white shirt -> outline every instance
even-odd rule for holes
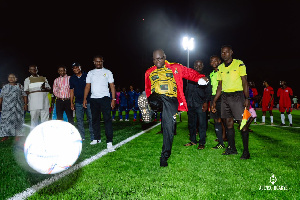
[[[45,110],[49,109],[49,105],[48,92],[37,92],[33,93],[30,93],[28,96],[28,110],[31,111],[41,109]],[[30,92],[37,91],[41,91],[41,89],[40,88],[43,83],[44,82],[40,82],[30,83],[30,78],[34,76],[30,76],[30,77],[26,78],[24,82],[24,91],[28,91]],[[50,85],[49,85],[47,80],[45,77],[45,87],[49,89],[51,89]]]
[[[103,68],[101,69],[95,69],[88,72],[86,79],[86,83],[91,83],[91,98],[102,98],[106,96],[110,97],[109,89],[108,85],[109,83],[113,83],[114,81],[113,75],[111,71],[107,69]]]

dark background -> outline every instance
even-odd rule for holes
[[[1,24],[0,37],[0,81],[6,84],[8,73],[16,73],[19,78],[19,82],[23,84],[24,79],[29,76],[28,65],[33,64],[38,65],[39,74],[46,76],[51,85],[58,75],[57,69],[60,64],[66,65],[68,74],[72,75],[71,64],[78,61],[86,72],[93,68],[93,56],[100,54],[105,58],[104,66],[113,72],[116,86],[129,88],[129,84],[144,90],[144,74],[147,68],[152,66],[152,51],[159,48],[164,50],[170,62],[178,62],[187,66],[187,53],[181,46],[182,38],[187,35],[195,38],[195,49],[190,52],[190,67],[196,59],[201,59],[205,65],[205,72],[210,73],[209,59],[211,55],[220,55],[220,46],[227,44],[233,46],[234,58],[243,60],[247,68],[248,80],[254,80],[261,95],[262,93],[262,81],[267,78],[276,92],[279,86],[279,80],[286,80],[288,84],[294,91],[294,95],[299,95],[298,79],[299,69],[299,19],[299,1],[245,1],[241,0],[237,1],[142,1],[82,1],[78,2],[70,1],[4,1],[0,0],[0,20]]]

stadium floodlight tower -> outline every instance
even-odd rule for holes
[[[194,38],[192,38],[184,37],[182,43],[184,50],[187,50],[187,66],[189,69],[189,51],[194,49]]]

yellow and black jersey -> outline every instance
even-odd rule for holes
[[[161,67],[163,68],[158,68],[151,72],[149,77],[151,82],[151,93],[155,92],[159,94],[165,94],[166,96],[173,97],[177,97],[177,87],[173,74],[172,70],[165,67]]]
[[[217,80],[220,81],[221,79],[222,83],[222,91],[225,92],[230,92],[243,91],[242,79],[241,78],[242,76],[246,76],[247,75],[246,71],[246,67],[242,60],[233,59],[233,61],[227,67],[223,62],[220,66],[219,64],[218,71]]]

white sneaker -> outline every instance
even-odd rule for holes
[[[123,119],[118,120],[121,121],[123,121]]]
[[[112,119],[112,121],[117,121],[114,119]]]
[[[94,145],[98,143],[101,143],[101,140],[94,140],[89,144]]]
[[[125,121],[129,121],[129,119],[125,119]]]
[[[107,143],[107,150],[110,152],[114,152],[115,150],[112,144],[112,142],[108,142],[110,143]]]

